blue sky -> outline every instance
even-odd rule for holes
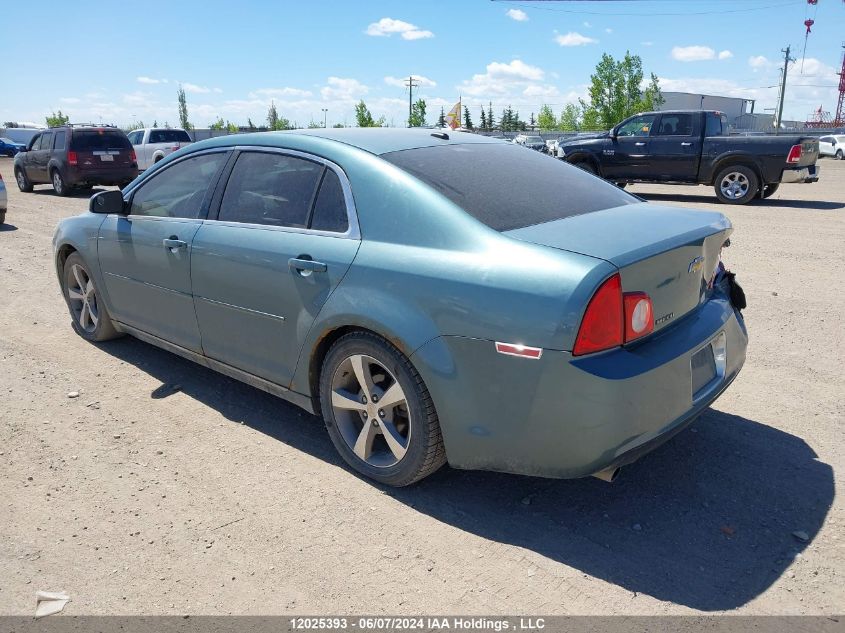
[[[180,82],[186,89],[191,123],[203,128],[219,116],[241,124],[264,121],[271,99],[282,115],[302,125],[321,120],[326,107],[328,123],[354,121],[353,106],[362,97],[376,117],[384,115],[389,123],[402,126],[407,115],[407,92],[400,79],[412,74],[422,79],[417,94],[427,100],[430,120],[460,97],[470,106],[491,101],[497,113],[510,103],[525,118],[547,103],[558,113],[565,103],[586,95],[589,76],[604,51],[619,57],[628,49],[642,57],[645,70],[659,75],[663,89],[757,98],[757,112],[775,105],[782,47],[791,43],[798,62],[792,65],[784,115],[801,120],[814,108],[835,109],[845,25],[845,6],[841,0],[820,0],[815,10],[804,0],[684,0],[544,2],[506,2],[486,0],[308,0],[172,1],[145,0],[137,3],[88,0],[65,1],[50,1],[4,4],[4,29],[19,34],[19,42],[6,44],[13,63],[5,65],[0,96],[0,121],[43,121],[45,114],[60,108],[76,119],[126,124],[138,121],[177,124],[176,91]],[[806,16],[815,18],[801,74]],[[479,107],[470,107],[477,122]]]

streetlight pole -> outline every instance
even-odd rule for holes
[[[327,113],[328,109],[326,108],[322,108],[322,110],[324,117],[324,123],[323,127],[326,128],[327,126]]]

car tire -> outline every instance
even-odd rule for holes
[[[71,188],[64,180],[59,169],[53,169],[51,173],[51,181],[54,190],[57,196],[65,197],[69,195],[71,191]]]
[[[28,193],[33,191],[33,185],[28,179],[23,169],[19,168],[15,170],[15,175],[16,181],[20,191],[23,192]]]
[[[322,365],[320,379],[320,400],[322,413],[330,438],[343,459],[357,472],[380,483],[398,487],[410,485],[433,473],[447,461],[437,414],[431,397],[421,377],[409,360],[393,345],[381,337],[369,332],[355,332],[341,337],[332,345]],[[386,397],[390,399],[387,407],[378,402]]]
[[[759,190],[759,180],[753,169],[744,165],[734,165],[722,169],[715,178],[714,189],[719,200],[723,203],[737,205],[745,204],[753,200]]]
[[[101,300],[89,267],[78,253],[74,252],[67,257],[62,272],[62,291],[70,313],[74,330],[82,337],[91,342],[98,342],[113,339],[123,335],[115,329],[105,304]]]
[[[3,225],[5,222],[6,215],[6,211],[4,210],[2,211],[0,211],[0,225]]]
[[[843,149],[842,151],[841,149],[837,151],[835,157],[837,158],[835,159],[841,160],[845,159],[845,154],[843,154]]]
[[[778,191],[780,182],[766,185],[765,186],[761,197],[764,199],[771,197],[773,195]]]
[[[583,160],[572,163],[574,166],[579,168],[589,173],[594,175],[598,175],[597,169],[593,163],[585,160]]]

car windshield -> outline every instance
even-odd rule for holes
[[[6,137],[0,137],[0,142],[2,142],[10,144],[14,144],[14,142],[10,139]]]
[[[123,133],[115,131],[114,130],[74,130],[72,136],[71,149],[78,151],[91,151],[111,149],[131,149],[131,145],[127,137]]]
[[[405,150],[382,154],[382,158],[406,171],[437,190],[481,222],[498,231],[506,231],[624,205],[639,203],[638,199],[616,187],[564,162],[537,152],[527,152],[522,148],[509,144],[479,143],[460,145],[456,144]]]

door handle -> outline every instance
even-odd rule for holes
[[[323,272],[327,272],[327,265],[324,263],[315,261],[310,258],[310,256],[304,255],[296,258],[289,258],[289,264],[290,268],[299,272],[300,273]]]
[[[636,142],[635,145],[636,147],[640,147],[645,146],[645,142]]]
[[[690,142],[683,142],[682,141],[681,146],[687,147],[692,145],[692,143]]]
[[[181,240],[176,236],[174,235],[169,238],[163,239],[163,243],[164,247],[170,249],[172,253],[180,249],[187,249],[187,242]]]

